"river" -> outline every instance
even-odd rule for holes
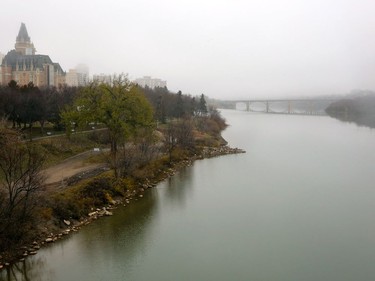
[[[40,250],[38,254],[13,267],[11,271],[1,271],[0,280],[48,280],[59,281],[82,280],[130,280],[177,281],[191,280],[318,281],[364,281],[375,280],[375,130],[341,122],[326,116],[305,116],[260,114],[237,111],[223,110],[223,115],[231,126],[222,134],[231,146],[245,149],[247,153],[200,160],[147,192],[143,198],[126,207],[117,209],[114,216],[101,219],[66,239]]]

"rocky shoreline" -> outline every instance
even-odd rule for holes
[[[165,170],[159,170],[162,176],[157,179],[159,180],[147,180],[136,189],[138,190],[128,191],[124,198],[113,200],[107,205],[100,208],[94,209],[79,221],[63,220],[62,225],[64,226],[56,233],[51,232],[47,235],[41,236],[40,238],[30,242],[16,249],[11,253],[4,253],[0,254],[0,271],[18,262],[24,261],[29,256],[37,254],[38,250],[59,240],[63,239],[68,236],[79,231],[83,227],[100,218],[113,215],[113,211],[120,206],[125,206],[131,203],[131,201],[143,197],[143,193],[148,189],[156,186],[160,182],[174,175],[183,167],[191,166],[195,160],[215,157],[224,155],[244,153],[246,152],[244,150],[237,148],[232,148],[226,145],[225,146],[215,147],[205,147],[202,151],[202,153],[176,163],[171,167]]]

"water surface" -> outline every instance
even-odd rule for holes
[[[257,114],[230,110],[222,112],[231,126],[223,133],[231,145],[245,149],[247,153],[197,161],[173,177],[146,193],[144,198],[127,207],[118,209],[113,217],[101,219],[65,240],[42,250],[38,254],[13,268],[16,279],[3,271],[0,279],[9,280],[133,280],[172,280],[228,280],[343,281],[347,280],[366,281],[375,279],[375,174],[373,170],[375,159],[375,131],[338,121],[329,117],[277,115]]]

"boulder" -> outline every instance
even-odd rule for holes
[[[63,220],[64,223],[68,226],[72,225],[70,224],[72,223],[68,220]]]
[[[90,217],[97,215],[97,211],[93,211],[95,212],[91,212],[87,215]]]

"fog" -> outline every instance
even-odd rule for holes
[[[169,90],[197,95],[203,93],[210,97],[223,99],[328,95],[349,93],[352,89],[375,89],[375,2],[371,0],[244,0],[157,0],[105,0],[58,1],[48,0],[1,0],[0,50],[4,55],[13,48],[21,22],[25,23],[29,34],[39,54],[48,54],[54,62],[59,62],[66,72],[80,63],[88,64],[91,74],[128,73],[131,80],[146,75],[167,80]]]

